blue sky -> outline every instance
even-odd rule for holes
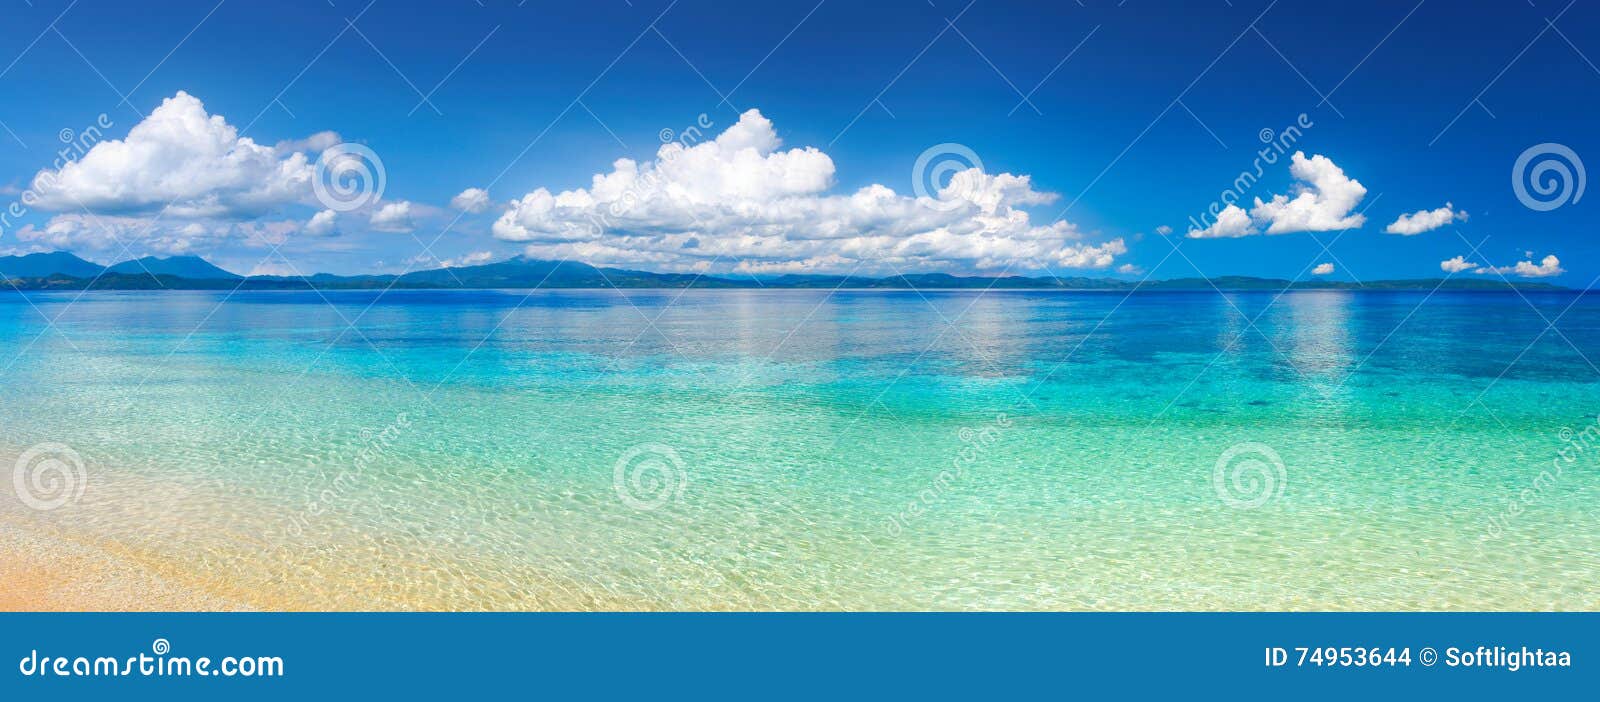
[[[1548,143],[1600,164],[1593,117],[1600,92],[1600,13],[1591,2],[1144,2],[769,2],[413,3],[390,0],[165,2],[149,8],[108,1],[8,3],[0,46],[0,201],[18,202],[47,170],[66,181],[1,223],[0,254],[62,247],[103,263],[143,254],[197,253],[239,272],[389,272],[528,254],[658,270],[1015,273],[1164,278],[1232,274],[1308,278],[1323,263],[1341,280],[1439,277],[1443,261],[1462,256],[1459,275],[1524,276],[1585,288],[1600,272],[1592,212],[1600,195],[1574,198],[1578,176],[1557,183],[1556,208],[1533,209],[1513,189],[1513,168],[1529,148]],[[368,148],[382,160],[383,193],[312,223],[327,205],[301,177],[327,175],[314,164],[336,141]],[[1301,122],[1309,125],[1242,195],[1235,218],[1198,239],[1188,233],[1242,172],[1254,172],[1262,134]],[[63,129],[81,138],[104,114],[108,124],[93,151],[55,167]],[[613,192],[591,182],[625,156],[640,170]],[[661,155],[663,129],[676,135],[705,124],[678,159]],[[467,188],[487,188],[488,198],[464,213],[450,203]],[[1385,232],[1401,215],[1426,211],[1413,235]],[[914,166],[928,152],[932,185],[915,188]],[[1550,158],[1581,173],[1562,153],[1530,155],[1529,169]],[[192,143],[232,135],[216,152]],[[159,116],[136,145],[129,130]]]

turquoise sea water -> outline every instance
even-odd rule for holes
[[[634,291],[6,293],[0,299],[0,464],[31,480],[0,491],[0,517],[106,548],[187,584],[254,606],[308,608],[677,609],[1594,609],[1600,606],[1600,426],[1600,296],[1567,293],[1395,292],[1195,292]],[[65,484],[37,474],[66,464]]]

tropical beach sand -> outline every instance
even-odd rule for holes
[[[582,587],[535,568],[507,568],[472,552],[437,552],[404,535],[368,533],[331,515],[301,515],[293,534],[283,528],[278,509],[246,496],[213,486],[127,475],[102,466],[93,486],[74,505],[45,511],[0,498],[0,611],[328,611],[623,610],[650,609],[647,603]],[[0,465],[11,465],[13,452],[0,447]]]
[[[169,580],[136,563],[102,549],[80,543],[36,529],[0,522],[0,611],[238,611],[248,607]]]

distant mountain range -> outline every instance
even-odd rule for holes
[[[240,280],[241,276],[222,269],[199,257],[189,256],[158,257],[150,256],[115,264],[106,269],[108,273],[124,275],[145,275],[168,276],[193,280]],[[4,271],[4,265],[0,262],[0,271]]]
[[[195,256],[147,257],[122,262],[106,267],[87,261],[67,252],[52,252],[0,257],[0,277],[25,280],[70,278],[88,281],[98,276],[119,278],[130,276],[168,276],[192,281],[223,280],[239,281],[242,276],[229,272]]]
[[[0,277],[15,279],[40,278],[56,275],[82,278],[98,275],[104,268],[65,252],[38,253],[0,258]]]
[[[489,264],[417,271],[399,275],[341,276],[323,273],[306,278],[278,276],[239,276],[196,256],[147,257],[104,267],[63,251],[0,257],[0,289],[45,290],[147,290],[162,289],[185,290],[405,289],[656,288],[762,288],[975,289],[1180,290],[1381,289],[1561,290],[1560,286],[1530,282],[1507,283],[1496,279],[1472,278],[1366,281],[1362,283],[1319,280],[1300,281],[1237,276],[1136,281],[1089,277],[959,276],[937,273],[882,277],[789,274],[767,277],[661,273],[598,267],[572,261],[548,261],[520,257]]]

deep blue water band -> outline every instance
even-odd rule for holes
[[[980,698],[1143,697],[1168,694],[1202,698],[1346,698],[1358,694],[1432,699],[1593,695],[1600,647],[1600,614],[1102,614],[0,614],[0,699],[150,698],[171,699],[374,699],[503,695],[524,698]]]

